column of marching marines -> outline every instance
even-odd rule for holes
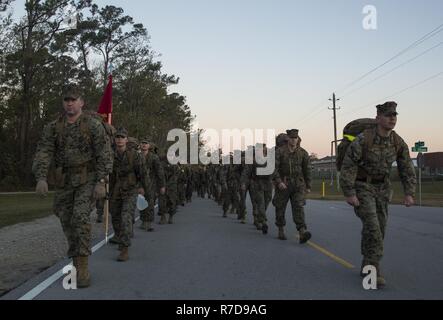
[[[71,86],[64,91],[63,98],[64,113],[45,127],[33,163],[33,170],[37,183],[36,192],[44,196],[48,191],[48,183],[55,185],[54,212],[59,218],[68,243],[68,254],[77,270],[77,285],[81,288],[90,286],[88,259],[91,254],[91,207],[97,207],[97,223],[103,222],[104,209],[108,206],[115,236],[109,242],[118,245],[119,253],[117,261],[128,261],[129,249],[133,240],[137,197],[144,195],[148,202],[148,207],[140,212],[140,228],[149,232],[154,230],[155,206],[158,202],[159,224],[172,224],[178,206],[191,202],[194,190],[200,198],[213,198],[222,208],[224,218],[228,213],[235,214],[241,223],[246,224],[246,201],[248,191],[253,210],[253,224],[264,234],[268,233],[267,209],[271,203],[275,208],[275,223],[278,228],[278,239],[287,240],[284,228],[286,224],[285,215],[287,204],[291,203],[292,217],[297,229],[300,244],[306,243],[312,236],[307,227],[305,212],[306,196],[311,192],[311,166],[308,152],[301,147],[301,140],[298,129],[290,129],[276,137],[275,156],[275,171],[265,175],[258,174],[258,169],[267,165],[258,163],[255,156],[252,162],[245,161],[247,152],[243,151],[240,164],[233,164],[232,155],[229,164],[191,165],[173,165],[168,162],[165,152],[159,153],[155,143],[148,136],[139,140],[129,137],[128,129],[120,128],[116,130],[95,113],[83,111],[85,103],[81,93],[77,87]],[[337,168],[341,171],[340,182],[346,199],[362,222],[362,238],[361,242],[362,266],[371,265],[377,269],[377,283],[380,288],[386,283],[380,268],[388,213],[388,204],[392,196],[390,174],[393,162],[397,161],[399,174],[404,187],[405,206],[413,206],[416,180],[414,167],[406,144],[394,130],[397,119],[396,102],[387,102],[378,106],[376,119],[358,119],[345,127],[343,139],[338,149]],[[254,154],[258,149],[266,156],[268,149],[263,143],[250,147]]]

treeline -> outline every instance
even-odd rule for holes
[[[99,7],[90,0],[27,0],[25,4],[25,16],[14,19],[11,11],[14,1],[2,0],[0,16],[0,191],[25,190],[34,184],[31,167],[38,140],[45,124],[54,119],[62,110],[61,92],[67,84],[75,83],[83,88],[88,109],[96,111],[105,87],[112,65],[113,85],[113,126],[126,126],[134,137],[150,136],[158,145],[160,149],[165,149],[167,132],[173,128],[181,128],[189,133],[193,117],[184,96],[174,92],[170,93],[169,87],[178,83],[179,77],[162,73],[162,65],[151,48],[147,29],[124,12],[123,8],[112,6]]]

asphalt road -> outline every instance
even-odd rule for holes
[[[182,299],[190,300],[213,299],[443,299],[443,209],[391,206],[385,245],[385,257],[381,265],[388,285],[382,290],[364,290],[359,276],[361,223],[349,206],[343,202],[321,201],[308,201],[306,212],[307,223],[313,236],[310,243],[301,246],[296,238],[296,232],[288,206],[286,232],[289,240],[283,241],[277,239],[277,229],[274,224],[274,207],[270,207],[267,214],[270,222],[269,235],[262,235],[252,224],[251,208],[248,200],[248,225],[239,224],[234,214],[222,219],[222,210],[212,200],[195,198],[193,202],[179,209],[173,225],[156,225],[154,233],[147,233],[137,228],[133,245],[130,249],[130,260],[124,263],[115,261],[118,253],[116,246],[106,245],[93,254],[90,263],[92,286],[86,289],[64,290],[60,279],[38,295],[36,299]],[[68,262],[64,261],[1,298],[4,299],[18,299]]]

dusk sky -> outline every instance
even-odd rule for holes
[[[161,55],[164,71],[180,77],[180,84],[170,89],[185,95],[200,128],[227,129],[240,128],[274,128],[278,133],[290,128],[299,128],[304,147],[309,152],[325,156],[330,153],[330,143],[333,139],[332,104],[328,100],[336,91],[341,109],[337,113],[338,135],[346,123],[357,118],[375,116],[375,105],[391,99],[397,102],[399,113],[397,131],[411,147],[418,140],[425,141],[430,151],[443,151],[442,127],[443,109],[443,0],[412,1],[408,0],[363,1],[357,0],[324,1],[242,0],[207,1],[199,0],[150,1],[142,0],[121,1],[98,0],[99,7],[108,4],[120,6],[138,22],[143,23],[149,33],[153,50]],[[391,58],[439,26],[435,35],[410,49],[350,87],[350,83]],[[362,23],[365,16],[362,11],[366,5],[373,5],[377,10],[377,30],[364,30]],[[396,69],[374,82],[370,82],[395,68]],[[14,6],[22,6],[23,1],[16,1]]]

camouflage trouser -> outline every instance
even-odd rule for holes
[[[356,214],[362,220],[362,226],[361,253],[367,261],[373,264],[377,264],[381,259],[383,255],[383,244],[388,216],[388,205],[391,192],[388,186],[382,185],[372,185],[360,182],[356,182],[356,194],[360,202],[360,206],[354,209]]]
[[[166,187],[166,193],[163,195],[159,194],[159,211],[160,215],[163,215],[168,213],[173,216],[176,212],[177,199],[176,186]]]
[[[78,187],[67,187],[56,191],[54,201],[54,214],[59,217],[65,236],[66,236],[69,248],[67,253],[68,257],[83,256],[87,256],[91,254],[90,246],[91,234],[90,211],[90,204],[92,199],[92,195],[95,183],[91,182]]]
[[[224,193],[223,207],[223,211],[226,212],[228,211],[230,206],[234,209],[238,210],[240,199],[240,197],[237,186],[228,186]]]
[[[286,225],[285,214],[286,208],[288,202],[290,199],[293,219],[298,231],[302,228],[306,228],[305,220],[304,207],[306,203],[305,199],[304,188],[302,187],[297,188],[290,184],[286,190],[281,190],[276,188],[274,197],[272,202],[275,207],[276,217],[276,223],[275,223],[277,227],[282,227]]]
[[[178,183],[177,186],[177,202],[181,204],[185,202],[185,184],[183,183]]]
[[[145,193],[145,197],[148,202],[148,206],[149,207],[144,210],[140,211],[140,217],[141,221],[146,221],[153,222],[154,220],[154,212],[156,196],[156,192],[155,192],[154,188],[149,188],[147,192]]]
[[[261,224],[266,224],[267,220],[266,211],[270,202],[272,198],[272,183],[269,181],[253,181],[250,186],[250,191],[251,199],[254,209],[254,221]]]
[[[193,186],[191,182],[188,181],[186,185],[186,197],[187,201],[191,201],[192,199],[193,190]]]
[[[125,197],[111,198],[110,201],[110,211],[112,218],[112,225],[116,236],[120,241],[121,245],[128,247],[131,245],[131,237],[133,225],[133,219],[136,206],[137,194],[132,194]]]
[[[240,188],[239,195],[238,214],[241,219],[245,218],[246,216],[246,200],[248,189],[244,191],[241,189]]]

